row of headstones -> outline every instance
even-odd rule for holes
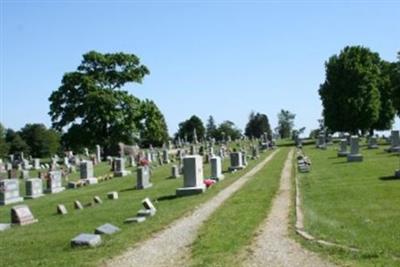
[[[101,235],[111,235],[117,233],[121,229],[109,223],[107,223],[98,227],[94,230],[94,234],[88,233],[82,233],[72,239],[70,243],[72,247],[79,247],[84,246],[95,247],[101,244],[102,240]],[[124,223],[140,223],[144,222],[147,218],[155,215],[157,210],[149,198],[145,198],[142,202],[144,209],[140,209],[137,213],[137,216],[125,219]]]

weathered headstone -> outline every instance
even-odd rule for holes
[[[93,199],[95,203],[100,204],[104,203],[103,202],[99,196],[95,196]]]
[[[253,161],[254,159],[258,159],[259,157],[259,151],[257,146],[253,146],[252,149],[252,157]]]
[[[80,201],[76,200],[75,202],[74,200],[74,205],[75,209],[78,209],[82,210],[83,208],[83,206]]]
[[[373,136],[371,136],[368,141],[368,149],[377,149],[379,148],[377,140],[377,137]]]
[[[49,173],[49,177],[47,181],[47,187],[46,192],[51,193],[57,193],[61,192],[65,190],[65,187],[62,186],[62,176],[61,171],[50,171]]]
[[[359,141],[357,136],[352,136],[351,139],[351,148],[350,152],[347,156],[347,161],[350,162],[361,161],[363,160],[363,156],[359,153]]]
[[[36,170],[40,170],[40,159],[38,158],[34,158],[33,161],[33,169]]]
[[[66,215],[68,212],[65,206],[66,205],[60,204],[58,205],[57,206],[57,213],[61,215]]]
[[[247,166],[248,162],[247,161],[247,153],[244,151],[242,151],[242,163],[244,167]]]
[[[141,223],[145,221],[146,219],[146,217],[137,216],[135,217],[128,218],[123,222],[126,223]]]
[[[181,196],[197,194],[205,192],[205,186],[203,182],[203,163],[201,155],[191,155],[183,158],[184,172],[184,182],[183,187],[176,190],[176,195]]]
[[[114,161],[114,176],[117,177],[122,177],[130,174],[132,172],[125,170],[125,159],[123,158],[116,158]]]
[[[21,170],[21,179],[29,179],[30,177],[29,170]]]
[[[98,182],[97,178],[94,177],[93,164],[91,161],[82,161],[80,164],[80,177],[85,183],[90,184],[97,184]]]
[[[400,152],[400,132],[397,130],[393,130],[392,132],[391,130],[391,136],[390,138],[391,142],[391,146],[386,150],[389,152]]]
[[[152,183],[150,183],[150,171],[149,166],[143,166],[137,168],[137,182],[136,189],[144,189],[148,188],[152,186]]]
[[[328,148],[326,147],[326,143],[325,134],[320,134],[318,137],[317,144],[317,148],[324,149]]]
[[[219,181],[224,179],[224,175],[222,173],[222,162],[220,157],[218,156],[213,156],[215,157],[211,157],[210,164],[211,162],[211,178]]]
[[[112,199],[113,200],[118,199],[118,192],[114,191],[112,192],[107,193],[108,199]]]
[[[0,205],[5,205],[13,203],[22,202],[23,200],[19,193],[19,181],[16,179],[9,179],[5,180],[0,180]]]
[[[180,176],[179,167],[177,165],[173,165],[171,168],[171,177],[174,178],[179,178]]]
[[[100,163],[102,159],[101,158],[101,150],[100,145],[96,145],[96,159],[98,163]]]
[[[120,228],[117,227],[109,223],[105,223],[107,224],[104,224],[95,229],[95,234],[102,234],[111,235],[115,233],[120,231]]]
[[[37,178],[33,178],[25,181],[26,197],[24,198],[31,199],[37,198],[43,196],[43,184],[41,179]]]
[[[234,152],[230,153],[230,165],[229,170],[235,170],[242,169],[244,168],[242,160],[243,160],[241,152]]]
[[[22,225],[26,225],[38,222],[38,220],[34,218],[34,217],[29,208],[27,205],[18,205],[11,208],[11,223],[14,224]]]
[[[345,157],[350,153],[347,150],[347,139],[340,139],[339,148],[338,154],[337,152],[338,157]]]
[[[166,150],[163,150],[162,159],[163,159],[163,163],[165,164],[169,164],[170,160],[169,159],[169,154],[168,150],[164,149]]]
[[[102,240],[101,241],[101,236],[96,234],[91,234],[84,233],[80,234],[71,240],[71,246],[74,247],[87,246],[91,247],[95,247],[101,244]]]

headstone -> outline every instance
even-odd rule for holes
[[[21,179],[29,179],[30,177],[29,171],[27,170],[22,170],[21,173]]]
[[[247,166],[248,162],[247,164],[247,153],[244,151],[242,151],[242,162],[243,166]]]
[[[400,178],[400,170],[396,170],[395,172],[395,176],[396,178]]]
[[[340,139],[339,148],[338,154],[337,152],[338,157],[345,157],[350,153],[347,150],[347,139]]]
[[[40,170],[40,159],[38,158],[34,158],[33,161],[33,169],[36,170]]]
[[[91,161],[82,161],[80,165],[80,177],[85,183],[90,184],[97,184],[98,182],[97,178],[94,177],[93,164]]]
[[[61,171],[50,171],[49,173],[49,177],[47,181],[47,187],[46,192],[49,193],[57,193],[61,192],[65,190],[65,187],[62,186],[62,176]]]
[[[114,176],[117,177],[122,177],[130,174],[132,172],[125,170],[125,159],[123,158],[116,158],[114,161]]]
[[[11,208],[11,223],[14,224],[22,225],[26,225],[38,222],[38,220],[34,218],[28,206],[26,205],[18,205]]]
[[[99,196],[95,196],[93,199],[95,203],[100,204],[104,203],[103,202]]]
[[[368,141],[368,149],[377,149],[379,148],[377,140],[377,137],[373,136],[371,136]]]
[[[211,162],[211,178],[219,181],[224,179],[224,175],[222,173],[222,162],[220,157],[218,156],[213,156],[215,157],[211,157],[210,164]]]
[[[26,195],[26,197],[24,198],[31,199],[37,198],[43,196],[43,187],[42,180],[38,178],[33,178],[25,181]]]
[[[400,134],[398,130],[394,130],[392,131],[391,132],[391,144],[390,148],[387,149],[388,152],[400,152]]]
[[[169,164],[170,160],[169,159],[169,155],[168,150],[164,149],[166,150],[163,150],[162,159],[164,164]]]
[[[128,218],[123,222],[126,223],[141,223],[145,221],[146,219],[146,217],[140,216],[135,216],[137,217]]]
[[[257,146],[253,146],[252,149],[252,159],[258,159],[259,157],[259,151]]]
[[[152,186],[152,183],[150,183],[150,171],[149,166],[142,166],[137,168],[137,182],[136,189],[144,189],[148,188]]]
[[[100,145],[96,145],[96,159],[99,164],[101,161],[101,150]]]
[[[142,204],[144,208],[148,210],[152,210],[156,211],[156,208],[155,207],[149,198],[146,198],[142,200]]]
[[[317,148],[324,149],[328,148],[326,147],[326,143],[325,134],[320,134],[318,137],[317,144]]]
[[[98,234],[103,235],[101,234],[111,235],[115,233],[120,231],[120,228],[117,227],[109,223],[105,223],[107,224],[104,224],[95,229],[95,234]]]
[[[363,156],[359,153],[359,141],[357,136],[352,136],[351,139],[351,147],[350,154],[347,155],[347,161],[350,162],[361,161],[363,160]]]
[[[118,199],[118,192],[114,191],[112,192],[107,193],[108,199],[112,199],[113,200]]]
[[[184,182],[183,187],[176,190],[176,195],[181,196],[197,194],[205,192],[205,186],[203,182],[203,161],[201,155],[191,155],[183,158],[184,172]]]
[[[84,233],[80,234],[71,240],[71,246],[74,247],[86,246],[91,247],[95,247],[101,244],[102,240],[101,241],[101,236],[96,234],[91,234]]]
[[[7,223],[0,223],[0,232],[5,231],[11,228],[11,224]]]
[[[145,155],[145,159],[150,163],[152,162],[152,155],[151,151],[146,151]]]
[[[244,168],[242,160],[243,160],[241,152],[233,152],[231,153],[230,154],[230,165],[229,170],[239,170]]]
[[[197,154],[196,147],[195,145],[191,145],[190,148],[190,155],[194,155]]]
[[[61,215],[66,215],[68,212],[65,206],[66,205],[60,204],[58,205],[57,206],[57,213]]]
[[[75,202],[74,200],[74,205],[75,209],[78,209],[82,210],[83,208],[83,206],[80,201],[76,200]]]
[[[173,165],[171,168],[171,177],[174,178],[179,178],[180,176],[179,167],[177,165]]]
[[[13,203],[22,202],[23,200],[19,193],[19,181],[16,179],[9,179],[5,180],[0,180],[0,205],[5,205]]]
[[[17,176],[17,170],[13,169],[9,169],[7,172],[8,174],[8,178],[11,179],[15,179],[19,178]]]

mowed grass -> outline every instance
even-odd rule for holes
[[[364,157],[364,162],[347,163],[347,158],[337,158],[337,146],[331,146],[325,151],[316,149],[312,146],[306,146],[304,151],[312,160],[312,171],[308,174],[300,174],[301,188],[305,218],[305,229],[318,238],[361,249],[361,253],[347,253],[337,250],[314,247],[343,262],[352,266],[400,266],[400,261],[395,259],[400,256],[400,180],[393,177],[395,169],[399,167],[399,159],[397,155],[384,152],[383,146],[375,150],[369,150],[364,146],[360,149]]]
[[[218,208],[199,230],[199,235],[193,245],[192,249],[191,266],[239,266],[241,259],[240,254],[246,246],[250,244],[258,227],[267,217],[271,206],[272,200],[279,187],[280,175],[286,158],[288,154],[289,148],[282,148],[267,165],[257,173],[238,191]]]
[[[249,168],[232,174],[226,173],[226,178],[203,194],[195,196],[180,198],[175,198],[175,190],[183,184],[183,178],[170,179],[170,173],[171,165],[166,165],[155,169],[152,177],[153,187],[143,190],[135,190],[136,174],[122,178],[118,178],[95,185],[76,189],[67,190],[58,194],[48,195],[38,199],[25,201],[39,222],[35,224],[20,227],[18,226],[4,232],[0,232],[0,266],[98,266],[104,260],[120,253],[137,242],[150,237],[152,233],[161,230],[174,220],[192,210],[198,205],[206,201],[230,184],[266,157],[270,152],[262,153],[259,160],[249,162]],[[70,247],[70,240],[81,232],[93,233],[95,228],[105,223],[111,223],[121,228],[121,232],[110,236],[103,236],[103,244],[96,248],[84,248],[74,249]],[[141,200],[148,196],[153,200],[158,211],[156,215],[140,224],[123,224],[126,218],[135,216],[137,211],[141,208]],[[73,200],[80,200],[83,204],[91,202],[95,194],[103,198],[103,204],[85,208],[84,210],[73,210]],[[13,204],[0,207],[0,222],[10,222],[10,210]],[[64,203],[69,211],[68,215],[62,216],[56,214],[56,206],[60,203]],[[110,191],[119,191],[119,200],[106,200],[106,193]],[[210,165],[204,165],[205,176],[210,175]],[[227,170],[229,160],[225,159],[222,169]],[[100,164],[100,171],[107,170],[106,166]]]

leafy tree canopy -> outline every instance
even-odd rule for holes
[[[184,140],[186,136],[187,138],[188,143],[189,142],[193,142],[193,138],[194,130],[195,128],[198,141],[200,141],[204,136],[205,132],[205,128],[200,118],[194,115],[189,118],[189,119],[185,121],[180,123],[179,126],[178,132],[176,134],[176,138],[179,137]]]
[[[163,115],[154,102],[149,100],[142,101],[142,109],[141,107],[142,112],[139,129],[140,129],[140,144],[147,147],[151,144],[155,146],[160,146],[164,143],[168,141],[169,136],[168,135],[168,129]]]
[[[9,147],[8,143],[6,141],[6,130],[2,124],[0,122],[0,158],[3,158],[7,156],[8,155]]]
[[[246,126],[245,130],[245,134],[247,137],[251,137],[260,138],[262,134],[267,133],[269,139],[273,138],[272,137],[272,133],[267,115],[258,113],[251,112],[249,116],[249,120]]]
[[[281,138],[290,138],[291,136],[292,130],[294,126],[294,120],[296,115],[287,110],[283,110],[283,108],[278,115],[278,125],[277,129],[279,134]]]
[[[45,125],[41,124],[26,124],[20,131],[20,135],[29,147],[31,156],[41,158],[45,157],[49,157],[55,154],[59,151],[60,147],[60,134],[52,129],[47,129]]]

